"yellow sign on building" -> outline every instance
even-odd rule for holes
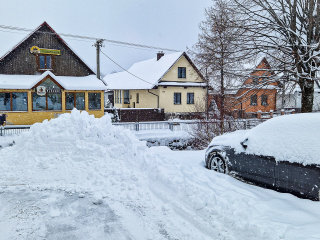
[[[38,46],[34,46],[30,48],[30,52],[36,54],[44,54],[57,55],[61,55],[61,51],[59,50],[51,49],[47,49],[36,47]]]

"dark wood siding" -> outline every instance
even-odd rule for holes
[[[86,76],[94,73],[92,71],[70,48],[62,41],[58,35],[54,33],[45,22],[41,27],[24,41],[20,44],[12,51],[2,59],[0,61],[0,74],[17,74],[30,75],[39,74],[38,69],[38,64],[36,60],[36,56],[29,51],[32,46],[38,46],[39,48],[54,49],[61,50],[61,56],[54,56],[54,60],[53,73],[58,76]]]

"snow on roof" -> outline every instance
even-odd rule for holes
[[[193,87],[191,86],[200,87],[204,87],[208,84],[204,83],[200,83],[190,82],[161,82],[157,85],[162,86],[188,86]]]
[[[157,61],[157,58],[155,58],[133,64],[127,71],[106,75],[103,80],[108,86],[108,88],[113,90],[120,89],[152,89],[174,64],[174,63],[178,61],[184,53],[182,52],[179,52],[171,54],[167,54],[162,57]]]
[[[95,75],[91,75],[82,77],[66,76],[55,76],[51,71],[47,71],[40,75],[14,75],[0,74],[0,89],[31,89],[39,82],[49,75],[50,76],[61,85],[64,89],[69,90],[106,90],[106,86],[104,84],[101,80],[97,79]]]

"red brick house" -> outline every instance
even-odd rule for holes
[[[257,113],[258,111],[265,112],[270,112],[270,110],[276,110],[276,103],[278,84],[276,81],[273,81],[272,77],[274,74],[266,58],[263,58],[252,73],[250,75],[240,86],[233,89],[227,89],[225,92],[225,113],[230,115],[236,112],[240,118],[245,113]],[[209,94],[209,104],[215,102],[218,109],[220,109],[220,103],[219,93],[216,92],[215,94]]]

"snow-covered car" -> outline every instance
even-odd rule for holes
[[[227,173],[255,184],[264,187],[274,189],[281,192],[287,192],[303,198],[307,198],[319,201],[320,173],[320,113],[306,113],[304,114],[295,114],[277,117],[270,119],[250,130],[241,130],[215,137],[207,148],[205,156],[205,163],[207,168],[223,173]]]

